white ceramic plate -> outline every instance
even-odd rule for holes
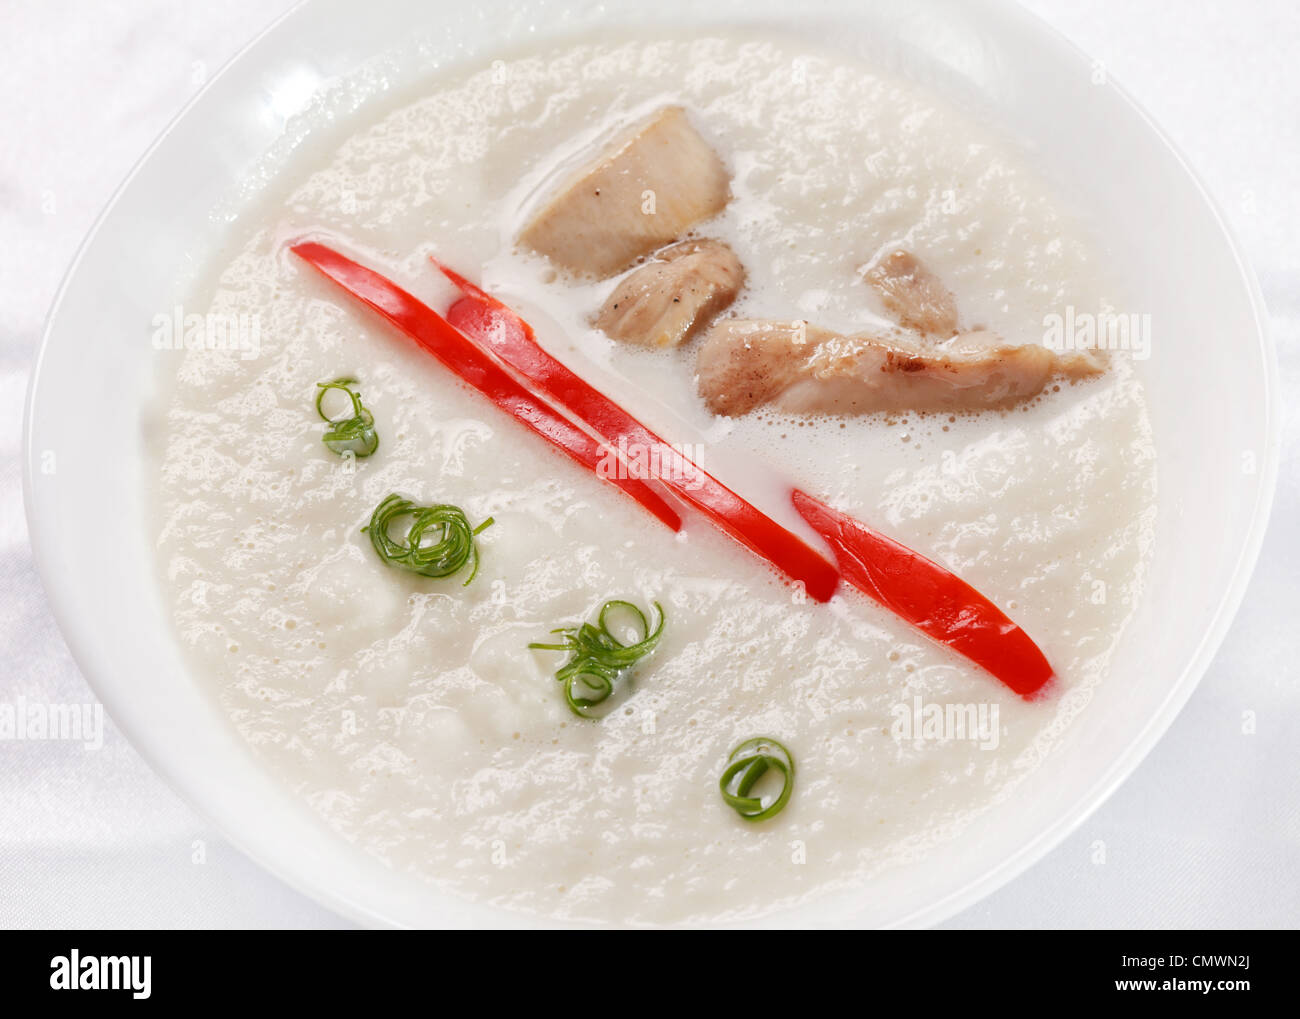
[[[93,230],[66,278],[49,321],[28,401],[26,494],[30,533],[49,597],[74,656],[114,720],[159,773],[246,852],[297,888],[359,921],[374,924],[526,924],[533,921],[455,898],[391,872],[343,843],[265,774],[186,669],[155,576],[154,536],[145,532],[150,474],[143,409],[157,378],[150,319],[175,304],[184,277],[219,246],[248,176],[274,166],[302,128],[293,115],[323,93],[339,109],[431,72],[436,64],[487,57],[502,47],[598,30],[764,25],[851,53],[960,102],[1018,141],[1114,244],[1119,271],[1153,317],[1153,353],[1144,368],[1159,455],[1159,510],[1150,581],[1107,678],[1057,749],[1011,798],[987,812],[959,839],[848,893],[770,917],[770,924],[922,925],[939,921],[977,900],[1033,863],[1083,820],[1141,761],[1186,701],[1218,646],[1241,599],[1262,538],[1276,474],[1276,370],[1255,283],[1202,186],[1141,110],[1083,56],[1017,7],[969,0],[843,0],[794,6],[779,0],[663,0],[619,8],[589,3],[420,0],[315,0],[296,9],[251,45],[187,108],[136,168]]]

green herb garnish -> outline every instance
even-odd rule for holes
[[[591,710],[612,696],[615,680],[653,650],[663,632],[665,617],[661,604],[653,603],[659,617],[657,625],[652,632],[646,616],[635,604],[622,600],[611,600],[602,605],[595,624],[585,623],[577,627],[559,628],[550,632],[565,635],[562,643],[530,643],[528,648],[571,652],[569,659],[554,675],[563,684],[566,702],[574,713],[585,718],[595,717]],[[608,624],[611,614],[622,610],[632,617],[641,635],[634,643],[624,644],[610,631]]]
[[[741,743],[730,752],[727,765],[719,781],[719,786],[724,800],[746,821],[760,821],[773,817],[783,809],[792,794],[795,770],[794,759],[788,750],[775,740],[765,737],[757,737]],[[749,795],[755,785],[770,769],[781,773],[782,785],[779,793],[764,806],[763,798]]]
[[[457,506],[443,504],[421,507],[395,494],[390,494],[376,508],[363,532],[368,532],[375,551],[387,565],[428,577],[440,578],[453,575],[470,563],[471,571],[463,586],[474,580],[479,568],[479,556],[474,538],[495,521],[490,517],[472,530],[465,513]],[[403,541],[395,540],[390,533],[390,526],[396,519],[409,517],[411,521]]]
[[[316,406],[319,416],[330,425],[322,437],[323,444],[331,451],[340,455],[350,453],[357,457],[367,457],[375,452],[379,444],[372,413],[362,405],[360,394],[351,388],[357,384],[355,379],[344,377],[325,383],[318,383]],[[348,417],[331,418],[323,409],[323,401],[330,390],[339,390],[347,394],[351,401],[352,415]]]

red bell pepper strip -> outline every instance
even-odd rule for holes
[[[537,342],[532,328],[508,307],[434,259],[436,265],[466,295],[454,303],[446,315],[449,322],[492,351],[538,389],[610,442],[619,442],[619,449],[645,477],[653,474],[645,465],[658,461],[657,479],[711,520],[715,525],[802,585],[807,594],[818,601],[828,601],[835,591],[840,576],[827,560],[799,538],[721,483],[552,356]]]
[[[680,516],[658,490],[642,479],[615,477],[616,472],[602,470],[614,453],[528,389],[495,360],[420,301],[389,280],[319,243],[305,242],[292,246],[294,253],[378,313],[439,360],[449,370],[508,413],[577,462],[594,471],[624,491],[676,532],[681,526]]]
[[[831,544],[845,580],[898,616],[987,670],[1024,698],[1029,699],[1053,677],[1053,670],[1044,655],[1026,633],[981,593],[943,567],[797,489],[792,496],[797,512]]]

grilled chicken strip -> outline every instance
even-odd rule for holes
[[[594,324],[613,339],[658,348],[678,345],[732,303],[743,284],[745,273],[739,260],[727,245],[715,240],[688,240],[660,251],[651,262],[634,271],[619,284],[594,318]]]
[[[691,125],[683,108],[669,105],[616,137],[598,156],[571,176],[526,225],[519,238],[523,245],[550,258],[556,265],[576,274],[606,278],[630,266],[636,259],[682,237],[693,225],[720,212],[730,199],[729,176],[720,159]]]
[[[845,336],[799,322],[729,319],[714,324],[702,343],[697,364],[698,390],[713,413],[736,417],[763,405],[789,413],[864,414],[883,411],[975,411],[1004,407],[1032,398],[1054,377],[1074,380],[1100,373],[1104,365],[1088,352],[1058,355],[1042,345],[1009,345],[992,332],[980,331],[961,334],[940,345],[901,336]]]
[[[955,299],[938,278],[916,255],[898,248],[864,269],[863,278],[881,294],[886,309],[896,317],[902,326],[928,336],[943,339],[951,338],[958,333],[958,318]]]

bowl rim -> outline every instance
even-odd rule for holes
[[[1173,160],[1209,214],[1230,257],[1249,304],[1262,361],[1265,432],[1255,501],[1241,547],[1211,620],[1183,670],[1141,730],[1102,772],[1091,788],[1048,826],[994,867],[947,896],[919,907],[890,925],[900,927],[929,926],[944,921],[998,890],[1043,858],[1083,824],[1137,768],[1171,726],[1213,661],[1242,603],[1262,547],[1276,493],[1281,445],[1277,352],[1258,280],[1221,208],[1182,151],[1121,82],[1108,81],[1117,95]],[[96,217],[63,274],[45,318],[29,377],[23,417],[23,484],[24,508],[33,558],[52,613],[75,664],[120,731],[165,784],[243,854],[305,896],[356,922],[386,926],[393,922],[366,903],[315,884],[261,850],[244,833],[219,820],[188,788],[183,776],[156,751],[149,737],[125,719],[130,715],[114,711],[106,692],[106,666],[90,656],[81,626],[65,600],[63,583],[50,571],[48,546],[55,538],[35,511],[33,490],[39,456],[33,441],[46,353],[66,297],[81,268],[84,257],[123,196],[175,129],[228,73],[283,26],[309,8],[326,6],[322,0],[299,0],[244,43],[177,112],[136,161]],[[1092,60],[1083,49],[1044,18],[1022,6],[975,0],[980,17],[994,13],[1046,36],[1078,61]],[[521,926],[530,920],[520,913]],[[770,916],[779,923],[782,912]]]

